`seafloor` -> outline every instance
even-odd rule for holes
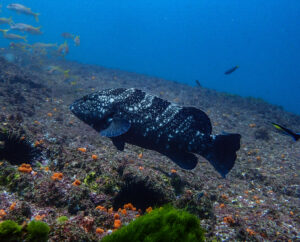
[[[276,122],[296,131],[300,132],[300,117],[261,100],[230,95],[201,87],[193,87],[153,77],[91,65],[87,65],[30,54],[26,52],[15,52],[13,63],[0,58],[0,129],[23,142],[29,142],[35,148],[20,149],[29,160],[24,161],[21,154],[16,154],[10,150],[0,162],[0,220],[12,219],[21,224],[32,219],[41,219],[50,225],[49,241],[97,241],[114,229],[114,213],[119,212],[121,224],[126,224],[149,207],[158,207],[171,202],[176,208],[183,208],[199,217],[206,232],[207,240],[274,241],[296,241],[300,237],[299,197],[300,199],[299,177],[300,143],[279,132],[270,123]],[[196,107],[206,112],[212,121],[214,135],[224,132],[236,132],[242,134],[241,145],[235,166],[225,180],[221,177],[208,162],[200,157],[197,167],[191,171],[182,170],[167,158],[156,152],[127,144],[124,152],[120,152],[114,147],[109,139],[102,137],[91,128],[76,118],[69,110],[69,106],[74,100],[94,91],[117,87],[135,87],[182,105]],[[118,209],[131,202],[137,209],[136,211]],[[26,172],[27,168],[19,169],[22,162],[31,164],[32,171]],[[70,219],[63,224],[58,222],[57,218],[64,215]],[[101,234],[96,232],[96,228],[103,228],[105,232]],[[30,158],[30,152],[34,152],[34,159]],[[2,53],[13,51],[2,49]]]

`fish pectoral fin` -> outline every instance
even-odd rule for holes
[[[108,128],[105,129],[101,131],[100,132],[101,135],[107,137],[116,137],[126,133],[129,129],[130,129],[131,125],[127,120],[119,118],[113,118],[113,119],[108,127]]]
[[[125,146],[125,141],[122,139],[118,137],[115,137],[111,138],[112,142],[116,148],[120,151],[123,151]]]
[[[183,151],[174,151],[176,152],[172,152],[165,155],[169,158],[179,166],[184,169],[189,170],[193,169],[196,167],[198,160],[196,156],[194,154]]]

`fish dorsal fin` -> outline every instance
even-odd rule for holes
[[[127,120],[119,118],[113,118],[109,126],[105,129],[101,131],[100,132],[101,135],[107,137],[116,137],[126,133],[129,129],[130,129],[131,125]]]

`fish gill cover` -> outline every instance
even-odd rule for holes
[[[300,157],[299,136],[300,129],[299,104],[299,37],[298,24],[300,4],[296,1],[255,2],[219,1],[148,1],[26,1],[14,2],[1,0],[0,25],[0,218],[1,236],[7,240],[33,240],[42,234],[43,240],[60,241],[98,241],[117,230],[122,234],[138,216],[145,221],[167,204],[197,216],[205,235],[208,240],[253,241],[296,241],[299,237],[299,199],[300,195],[299,164]],[[170,232],[153,234],[149,229],[149,236],[172,237]],[[184,229],[200,227],[197,221]]]

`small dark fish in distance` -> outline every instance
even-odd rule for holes
[[[201,87],[201,85],[199,81],[199,80],[194,81],[196,82],[197,86]]]
[[[224,72],[226,73],[223,74],[228,75],[232,73],[239,68],[238,64],[237,66],[235,66],[231,68]]]
[[[292,137],[295,141],[298,141],[300,138],[300,133],[296,133],[291,130],[280,125],[275,123],[272,123],[273,126],[277,129]]]
[[[212,127],[209,117],[202,111],[193,107],[182,107],[168,101],[133,88],[128,89],[122,88],[116,89],[109,89],[97,92],[87,95],[73,103],[70,108],[74,115],[92,127],[103,136],[110,138],[118,150],[124,150],[125,143],[129,143],[135,145],[148,149],[154,150],[166,156],[182,168],[189,170],[195,168],[198,162],[197,158],[193,153],[198,154],[206,158],[221,175],[224,178],[234,165],[236,158],[236,152],[240,147],[240,134],[212,135]]]

